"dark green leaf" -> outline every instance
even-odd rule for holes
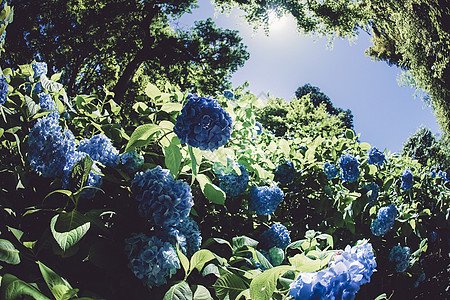
[[[78,242],[87,232],[90,228],[90,222],[85,222],[84,216],[74,211],[66,214],[57,215],[52,218],[50,223],[50,227],[52,234],[56,241],[63,251],[65,251]],[[63,229],[63,231],[58,231],[54,228],[60,216],[61,216],[61,222],[58,222],[59,227]]]
[[[185,281],[183,281],[179,283],[172,286],[166,293],[163,299],[164,300],[192,300],[193,298],[192,292],[190,288],[188,283]]]
[[[162,129],[161,128],[161,127],[157,125],[153,124],[147,124],[139,126],[135,129],[131,136],[129,141],[128,142],[126,147],[125,152],[129,152],[133,150],[137,147],[142,147],[146,146],[151,143],[152,139],[152,135]]]
[[[75,164],[70,172],[69,179],[69,185],[72,190],[77,191],[84,187],[86,183],[88,180],[90,171],[93,164],[93,160],[87,155],[86,156],[77,162]]]
[[[19,279],[13,275],[9,274],[4,274],[2,278],[0,289],[0,298],[6,300],[14,300],[21,299],[25,296],[29,296],[36,300],[51,300],[44,295],[36,288],[34,286]]]
[[[9,264],[13,264],[15,265],[19,264],[21,260],[20,259],[19,252],[10,241],[4,239],[0,239],[0,260]]]
[[[246,283],[238,276],[232,273],[227,273],[218,279],[213,286],[215,290],[217,297],[222,300],[229,296],[230,299],[234,299],[243,291],[247,289]]]

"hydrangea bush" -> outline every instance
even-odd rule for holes
[[[265,186],[263,187],[252,187],[249,194],[249,210],[254,211],[259,215],[268,215],[273,213],[277,207],[283,200],[284,193],[279,187],[275,186]]]

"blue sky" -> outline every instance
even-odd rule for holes
[[[296,30],[295,21],[289,17],[276,21],[271,27],[269,36],[266,36],[262,28],[255,32],[243,18],[238,16],[244,14],[236,8],[229,16],[215,12],[214,6],[207,0],[198,0],[199,8],[195,9],[192,14],[186,14],[180,19],[176,21],[180,29],[187,29],[193,25],[195,21],[212,17],[218,27],[238,30],[251,57],[243,67],[233,74],[232,81],[234,87],[249,81],[251,91],[259,97],[269,92],[271,96],[292,99],[296,89],[306,83],[319,87],[333,102],[334,106],[352,110],[354,117],[354,128],[361,141],[367,142],[381,150],[396,152],[400,151],[404,142],[421,126],[429,127],[434,134],[441,133],[432,110],[419,99],[414,98],[414,89],[407,87],[401,87],[396,83],[401,70],[395,67],[390,67],[384,62],[374,62],[364,54],[364,50],[370,46],[370,38],[366,33],[362,32],[354,45],[347,40],[336,39],[333,43],[333,50],[327,49],[327,39],[300,35]]]

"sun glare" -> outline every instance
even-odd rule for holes
[[[286,16],[278,17],[275,11],[269,13],[269,29],[271,33],[279,33],[287,29],[288,24],[289,22],[289,18]]]

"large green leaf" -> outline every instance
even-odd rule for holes
[[[195,268],[197,268],[199,272],[202,270],[204,265],[208,262],[214,259],[215,259],[215,255],[210,251],[206,249],[202,249],[194,253],[190,260],[190,267],[189,272],[190,272]]]
[[[153,99],[157,98],[156,97],[161,95],[161,93],[159,89],[154,85],[150,83],[148,83],[145,89],[145,92],[147,96]]]
[[[209,300],[213,299],[210,293],[207,288],[201,285],[195,285],[191,287],[191,288],[194,294],[193,296],[193,300]]]
[[[240,237],[235,237],[232,239],[233,249],[233,250],[237,250],[245,246],[253,247],[254,248],[258,245],[258,241],[257,241],[246,236],[238,236]]]
[[[126,147],[125,152],[129,152],[133,150],[137,147],[142,147],[147,145],[151,143],[152,139],[152,135],[162,129],[161,128],[161,127],[157,125],[153,124],[145,124],[136,128],[132,134],[129,141],[128,142]]]
[[[182,159],[182,155],[180,150],[177,144],[179,144],[179,141],[177,137],[174,137],[171,142],[169,146],[164,148],[165,158],[165,162],[166,166],[170,171],[173,176],[176,177],[180,168]]]
[[[211,183],[206,183],[203,192],[205,196],[210,202],[221,205],[224,205],[226,197],[226,196],[225,192],[215,185]]]
[[[15,265],[20,263],[20,259],[19,252],[10,241],[4,239],[0,239],[0,261]]]
[[[51,220],[50,227],[52,234],[56,241],[63,251],[65,251],[75,244],[86,234],[90,227],[90,222],[85,222],[85,217],[75,211],[73,212],[54,216]],[[54,228],[60,216],[62,217],[60,224],[60,228],[64,228],[64,231],[58,231]],[[78,226],[81,222],[82,224]]]
[[[265,300],[270,300],[275,290],[277,283],[279,277],[288,271],[294,269],[290,266],[282,265],[284,266],[278,266],[271,269],[267,270],[260,274],[255,277],[252,281],[250,285],[250,295],[252,299]]]
[[[51,300],[44,295],[36,288],[34,286],[19,279],[15,276],[10,274],[4,274],[2,278],[0,289],[0,299],[8,300],[12,300],[23,299],[23,296],[29,296],[36,300]]]
[[[231,299],[235,299],[240,293],[248,288],[245,282],[238,276],[232,273],[227,273],[218,279],[213,286],[215,290],[217,297],[222,300],[226,298],[227,296]]]
[[[326,256],[322,259],[311,259],[306,256],[303,254],[297,254],[293,257],[289,257],[288,259],[291,265],[294,266],[297,271],[306,272],[314,272],[319,270],[327,266],[332,256],[331,252],[330,254]]]
[[[181,250],[179,244],[177,243],[176,247],[176,251],[177,255],[180,260],[182,266],[185,272],[185,277],[186,279],[189,273],[189,259],[184,254]]]
[[[42,87],[50,92],[57,92],[63,88],[63,85],[60,83],[48,79],[46,75],[41,75],[40,78],[41,83]]]
[[[38,263],[40,271],[49,289],[57,300],[71,299],[66,297],[71,294],[72,296],[76,294],[76,290],[72,289],[71,285],[67,281],[57,274],[51,269],[39,261]]]
[[[163,299],[164,300],[191,300],[193,299],[193,295],[188,283],[185,281],[183,281],[179,283],[172,286],[166,293]]]
[[[89,155],[85,155],[82,159],[75,163],[75,164],[70,172],[69,179],[69,187],[75,191],[79,190],[85,185],[88,180],[91,169],[93,162]]]

